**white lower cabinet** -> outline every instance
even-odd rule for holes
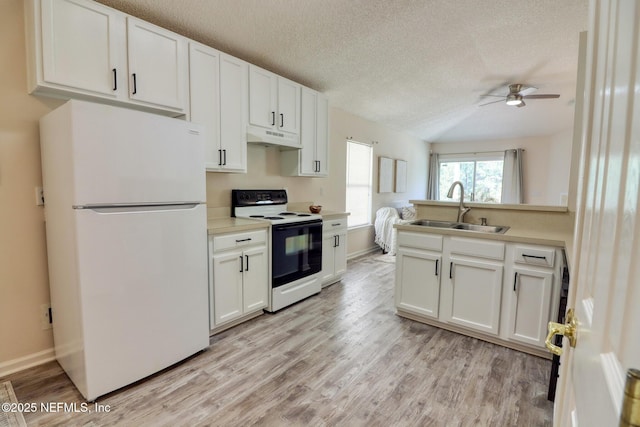
[[[439,317],[440,294],[442,267],[442,236],[436,235],[426,235],[422,233],[398,232],[398,248],[396,256],[396,278],[395,299],[396,307],[411,313],[435,319]]]
[[[209,236],[209,250],[210,330],[219,330],[223,327],[233,325],[240,319],[248,318],[253,314],[260,314],[267,305],[268,301],[268,265],[267,236],[266,230],[255,231]]]
[[[562,265],[554,260],[561,258],[561,249],[534,245],[523,245],[479,238],[470,238],[399,230],[396,266],[395,305],[399,315],[514,348],[543,356],[547,354],[544,344],[547,323],[557,316]]]
[[[346,250],[347,242],[347,215],[338,219],[327,220],[323,221],[322,265],[321,282],[324,287],[340,280],[347,268]]]

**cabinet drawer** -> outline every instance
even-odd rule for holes
[[[399,246],[411,247],[436,251],[442,251],[443,241],[443,235],[402,231],[398,233],[397,241]]]
[[[515,247],[514,254],[514,262],[524,264],[541,266],[546,267],[553,267],[555,258],[555,249],[547,247],[523,246],[519,245]]]
[[[238,233],[216,236],[213,239],[213,250],[216,252],[228,249],[258,244],[266,242],[266,230],[257,230],[248,232]]]
[[[347,217],[343,218],[330,220],[323,220],[323,233],[337,233],[341,231],[345,231],[347,228]]]
[[[505,249],[505,245],[503,242],[453,237],[450,240],[450,253],[455,254],[472,256],[497,260],[504,260]]]

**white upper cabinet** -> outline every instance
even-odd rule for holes
[[[309,88],[302,87],[301,98],[300,141],[302,148],[298,151],[283,151],[281,164],[282,174],[289,176],[309,176],[324,177],[328,175],[328,101],[323,95]]]
[[[298,136],[300,129],[300,103],[301,85],[286,79],[256,66],[251,65],[249,72],[249,125],[277,133],[265,134],[260,137],[267,142],[298,148],[300,144]],[[276,137],[272,142],[268,139],[272,137]],[[263,142],[260,138],[257,142]]]
[[[27,37],[36,43],[35,52],[31,52],[29,59],[35,59],[35,63],[30,63],[30,70],[34,75],[29,79],[30,91],[37,89],[39,85],[49,85],[53,88],[68,89],[88,95],[97,95],[115,99],[124,90],[126,94],[126,33],[124,16],[109,8],[96,3],[83,0],[40,0],[25,3],[26,20],[33,24],[33,31],[28,32]]]
[[[89,0],[26,0],[25,5],[29,92],[67,98],[77,98],[124,103],[176,116],[188,113],[188,63],[187,40],[179,35],[128,16],[115,10]]]
[[[246,172],[247,153],[246,144],[246,135],[248,92],[248,63],[206,46],[191,42],[189,51],[190,75],[190,120],[205,126],[205,163],[208,171],[231,172]]]
[[[147,104],[177,111],[186,112],[188,76],[188,65],[187,40],[183,37],[159,27],[131,17],[127,17],[128,50],[129,94],[130,99],[138,103]]]

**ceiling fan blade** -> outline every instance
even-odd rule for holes
[[[519,94],[524,97],[536,91],[537,89],[536,87],[521,85],[521,90],[520,88]]]
[[[538,94],[536,95],[531,95],[523,96],[523,98],[528,99],[553,99],[558,98],[561,96],[558,94]]]
[[[478,105],[480,106],[484,106],[496,103],[503,102],[505,101],[502,99],[500,100],[494,101]],[[504,98],[503,96],[502,98]]]
[[[526,104],[523,100],[520,104],[516,105],[519,109],[520,108],[526,106]]]

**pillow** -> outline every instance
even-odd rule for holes
[[[416,214],[415,207],[403,207],[401,210],[401,215],[402,219],[408,220],[412,220],[416,219]]]

